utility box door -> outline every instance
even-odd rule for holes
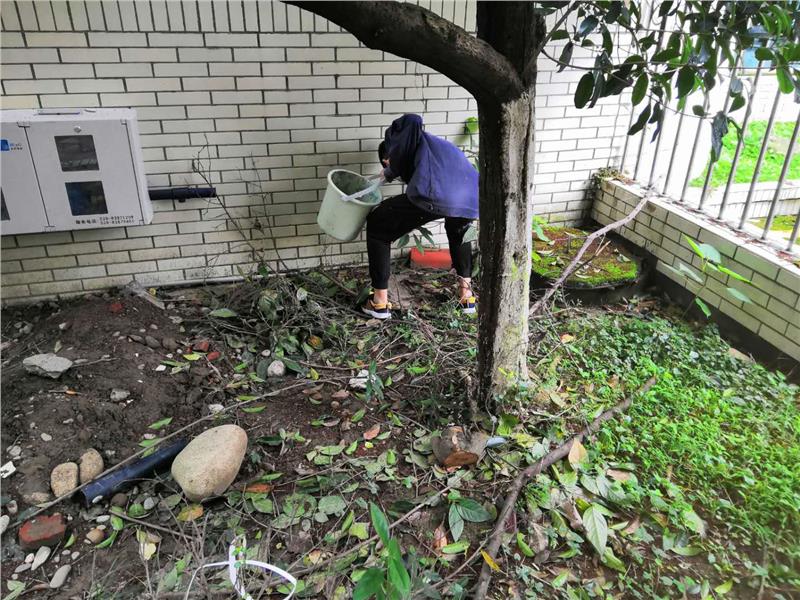
[[[0,229],[3,234],[12,234],[41,231],[48,231],[49,225],[29,145],[23,128],[13,124],[4,124],[0,146],[0,180],[2,184],[0,191]]]
[[[128,124],[121,120],[98,120],[31,122],[28,128],[28,136],[32,147],[36,149],[33,158],[43,195],[47,200],[47,212],[50,223],[57,230],[137,225],[143,222],[139,183],[132,163]]]

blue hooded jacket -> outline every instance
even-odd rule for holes
[[[392,122],[385,134],[385,144],[390,163],[383,171],[388,182],[400,176],[407,185],[406,193],[410,201],[419,208],[442,217],[459,217],[473,219],[478,218],[478,173],[460,150],[449,141],[427,133],[423,129],[422,117],[415,114],[406,114]]]

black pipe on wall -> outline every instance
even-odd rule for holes
[[[164,188],[149,188],[148,191],[151,200],[177,200],[183,203],[186,199],[199,198],[205,198],[216,197],[216,189],[213,187],[168,187]]]

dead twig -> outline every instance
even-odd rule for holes
[[[531,465],[521,472],[514,481],[507,495],[503,507],[498,515],[494,529],[490,535],[487,547],[487,553],[491,559],[495,560],[501,544],[502,534],[505,529],[507,520],[514,509],[517,497],[528,480],[553,464],[566,457],[575,441],[580,441],[586,436],[597,431],[603,423],[615,417],[629,408],[634,396],[646,393],[655,383],[655,377],[648,380],[639,390],[612,408],[604,412],[596,418],[584,429],[550,452],[537,462]],[[477,599],[486,598],[492,574],[492,570],[487,561],[483,567],[479,578],[474,590],[473,597]]]

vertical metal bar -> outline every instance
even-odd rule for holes
[[[752,178],[739,223],[739,229],[743,228],[748,218],[753,195],[757,184],[767,147],[769,139],[774,122],[781,96],[781,90],[777,88],[775,98],[759,153]]]
[[[653,188],[655,179],[655,170],[663,137],[663,126],[668,106],[665,104],[656,126],[656,131],[659,132],[654,150],[648,182],[648,187]],[[666,30],[667,17],[666,13],[661,17],[659,37],[656,48],[656,54],[662,47],[663,41]]]
[[[723,215],[726,208],[731,187],[735,180],[735,175],[740,157],[744,144],[757,88],[761,73],[763,63],[759,61],[756,69],[756,73],[748,99],[746,111],[743,120],[741,128],[741,135],[738,140],[730,171],[721,203],[718,215],[718,219],[723,219]]]
[[[798,237],[798,233],[800,233],[800,209],[796,216],[796,220],[792,232],[790,236],[789,242],[786,248],[787,251],[792,251],[795,243]]]
[[[707,197],[713,173],[719,161],[720,156],[717,156],[715,160],[711,161],[707,169],[701,193],[698,209],[702,210]],[[730,80],[722,111],[726,116],[730,101],[730,93],[733,83],[736,78],[736,70],[739,64],[739,57],[738,55],[731,71]]]
[[[638,181],[640,166],[644,150],[645,141],[648,127],[646,122],[640,133],[640,139],[633,176],[633,179]],[[650,11],[648,17],[648,29],[651,28],[654,21],[655,9],[655,2],[650,4]],[[665,15],[662,19],[662,31],[660,32],[655,51],[657,53],[660,49],[663,42],[664,32],[663,22],[666,18]]]
[[[665,195],[669,195],[668,192],[669,184],[671,179],[673,167],[676,155],[685,113],[682,110],[679,115],[675,138],[671,153],[664,185],[662,192]],[[682,198],[678,200],[682,203]]]
[[[625,139],[620,165],[620,171],[624,173],[630,137],[631,137],[628,133],[633,124],[634,118],[634,108],[632,105],[631,112],[628,127],[624,135]]]
[[[776,212],[780,194],[787,175],[800,128],[800,114],[798,117],[789,144],[777,185],[762,234],[761,239],[766,239],[768,232],[772,225]]]
[[[698,123],[696,131],[695,138],[693,143],[686,174],[679,201],[683,203],[691,176],[691,172],[700,138],[701,129],[704,121],[703,118],[698,118]],[[709,101],[709,94],[707,91],[704,95],[703,112],[706,113],[708,109]]]

